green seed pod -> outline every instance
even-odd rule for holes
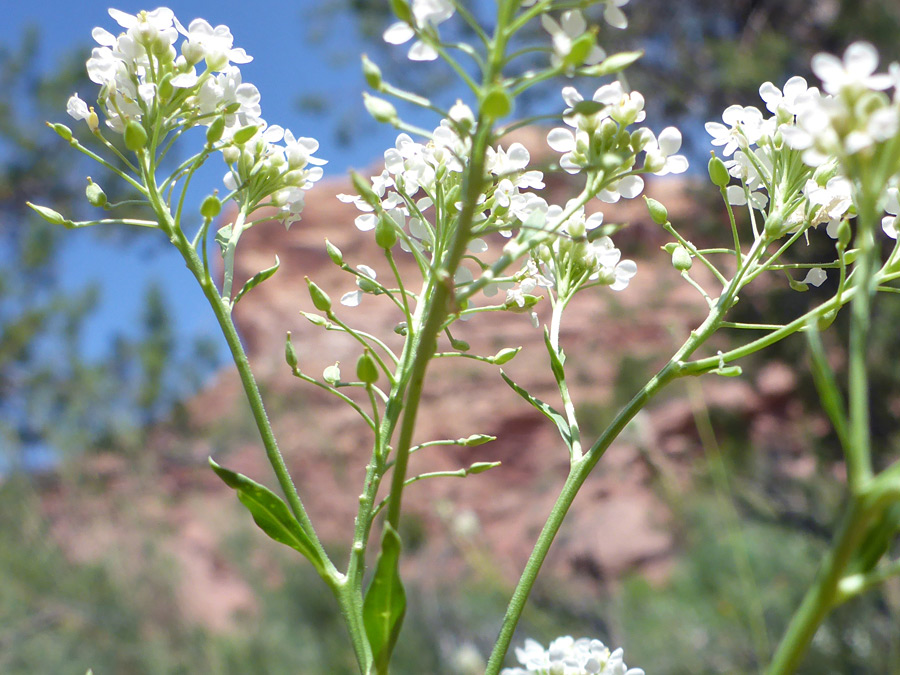
[[[491,361],[496,365],[502,365],[510,361],[521,351],[522,347],[518,347],[516,348],[505,348],[499,351],[496,355],[491,358]]]
[[[70,128],[65,125],[58,123],[47,123],[63,140],[67,141],[71,141],[72,137],[72,132]]]
[[[26,202],[26,204],[40,215],[43,219],[52,224],[59,225],[65,225],[68,221],[58,212],[50,208],[34,204],[30,202]]]
[[[341,375],[338,361],[334,364],[325,368],[323,372],[323,378],[328,384],[335,385],[340,381]]]
[[[466,471],[467,475],[478,474],[499,466],[502,463],[498,461],[496,462],[477,462],[472,464]]]
[[[666,207],[663,204],[656,200],[645,196],[644,198],[648,208],[651,218],[655,224],[662,226],[668,222],[668,216]]]
[[[343,264],[343,260],[342,253],[339,248],[334,245],[326,239],[326,250],[330,258],[334,264],[340,266]]]
[[[174,73],[170,72],[164,76],[157,89],[159,99],[164,102],[170,101],[175,92],[175,89],[171,82],[173,74]]]
[[[141,123],[136,120],[132,119],[126,125],[124,133],[124,141],[127,149],[134,152],[137,152],[145,147],[148,139],[147,133]]]
[[[221,139],[225,128],[225,120],[224,116],[218,116],[209,126],[206,133],[206,138],[207,144],[211,146]]]
[[[396,244],[398,237],[395,224],[388,214],[382,213],[377,219],[374,231],[376,244],[380,247],[386,250],[390,249]]]
[[[683,247],[684,246],[678,245],[672,253],[672,264],[675,269],[681,271],[686,271],[691,269],[692,265],[692,258],[688,250]]]
[[[292,336],[290,331],[286,332],[285,351],[285,361],[292,370],[297,370],[299,362],[298,360],[298,356],[292,342]]]
[[[314,307],[320,311],[327,312],[331,312],[332,302],[329,296],[317,285],[307,277],[306,277],[309,293],[313,303]]]
[[[457,439],[456,443],[461,446],[468,447],[472,447],[484,444],[496,440],[496,437],[484,434],[473,434],[466,438]]]
[[[404,337],[408,335],[408,329],[407,322],[400,322],[393,329],[396,334]]]
[[[382,73],[379,67],[364,54],[361,56],[362,62],[362,68],[365,80],[372,89],[380,90],[382,86]]]
[[[374,384],[378,381],[378,370],[375,361],[366,350],[359,358],[356,365],[357,378],[362,382],[369,385]]]
[[[106,195],[100,186],[92,181],[90,177],[88,177],[88,184],[85,191],[88,202],[93,206],[102,208],[107,204],[108,200]]]
[[[730,182],[730,176],[727,169],[721,159],[714,155],[713,155],[708,164],[708,170],[710,178],[713,184],[720,188],[726,187]]]
[[[208,195],[203,201],[200,208],[200,213],[205,219],[210,220],[218,216],[222,208],[222,201],[215,195]]]
[[[451,345],[453,349],[464,352],[469,350],[470,346],[468,342],[459,339],[451,338]]]

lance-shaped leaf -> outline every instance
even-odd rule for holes
[[[562,385],[565,380],[565,373],[564,369],[565,355],[561,347],[558,351],[554,348],[550,339],[549,331],[545,327],[544,334],[545,345],[549,354],[551,363],[551,369],[558,384]]]
[[[233,303],[235,304],[249,291],[256,286],[274,275],[280,267],[280,260],[276,254],[276,261],[274,266],[263,270],[257,273],[245,283],[235,298]]]
[[[562,438],[570,449],[572,445],[572,437],[571,430],[567,421],[563,415],[548,404],[533,396],[514,382],[501,370],[501,376],[508,385],[518,394],[544,415],[554,422],[557,427]]]
[[[264,486],[241,474],[229,470],[219,465],[210,457],[209,462],[212,469],[226,484],[237,492],[238,499],[250,512],[255,522],[269,537],[298,551],[311,561],[320,574],[325,574],[325,566],[309,536],[281,498]]]
[[[374,575],[365,596],[363,606],[363,617],[366,633],[372,652],[378,673],[387,673],[388,665],[401,628],[406,606],[406,598],[398,570],[401,546],[400,534],[387,522],[384,527],[381,550],[377,558]]]

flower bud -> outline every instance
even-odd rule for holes
[[[404,0],[390,0],[392,10],[399,20],[409,24],[413,24],[413,15],[409,3]]]
[[[124,133],[124,141],[127,149],[131,151],[136,152],[144,148],[148,140],[148,136],[146,131],[141,123],[135,119],[131,119],[126,125]]]
[[[312,324],[317,326],[324,327],[329,325],[329,321],[320,315],[302,311],[299,313],[305,318]]]
[[[497,461],[495,462],[478,462],[474,463],[466,470],[466,474],[469,475],[481,473],[496,467],[502,463]]]
[[[362,62],[362,68],[365,80],[372,89],[380,90],[382,86],[382,74],[380,68],[364,54],[361,56]]]
[[[496,86],[486,94],[481,103],[481,111],[488,117],[494,119],[499,119],[505,117],[511,113],[513,109],[513,99],[503,87]]]
[[[397,113],[395,107],[388,101],[384,99],[370,95],[364,92],[363,95],[365,108],[369,113],[377,122],[393,124],[398,121]]]
[[[292,370],[297,370],[299,361],[297,354],[292,342],[292,335],[290,331],[286,332],[285,351],[285,361]]]
[[[708,172],[712,183],[720,188],[726,187],[730,182],[730,176],[723,162],[717,156],[713,155],[709,161],[708,166]]]
[[[314,307],[320,311],[327,312],[331,312],[332,302],[329,296],[317,285],[306,276],[306,281],[308,285],[308,290]]]
[[[164,102],[170,101],[175,92],[175,87],[171,84],[172,74],[171,72],[166,74],[160,82],[157,90],[159,99]]]
[[[326,239],[325,241],[326,245],[326,250],[331,260],[334,264],[339,266],[343,265],[343,260],[342,253],[339,248],[334,245]]]
[[[214,194],[212,195],[208,195],[203,201],[200,207],[200,212],[203,217],[208,220],[211,220],[221,213],[222,204],[221,200]]]
[[[837,248],[842,251],[845,251],[850,242],[851,238],[851,228],[848,220],[844,219],[839,224],[837,230]]]
[[[356,366],[357,378],[362,382],[369,385],[377,383],[379,374],[374,360],[368,352],[365,350],[358,360]]]
[[[395,326],[393,330],[394,330],[395,334],[402,336],[408,336],[408,329],[407,322],[400,322]]]
[[[222,149],[223,158],[226,164],[230,166],[237,162],[241,156],[241,152],[239,148],[235,146],[231,145]]]
[[[656,224],[662,226],[668,222],[668,216],[666,207],[657,200],[644,196],[645,201],[652,220]]]
[[[375,240],[377,245],[385,250],[389,250],[396,244],[398,237],[394,221],[386,213],[382,213],[378,218],[374,229]]]
[[[338,361],[334,364],[325,368],[323,372],[323,378],[328,384],[335,385],[340,381],[341,375]]]
[[[232,139],[235,144],[242,145],[248,142],[256,135],[258,128],[256,125],[248,125],[234,132]]]
[[[88,202],[93,206],[102,208],[106,205],[108,200],[106,195],[100,186],[92,181],[90,177],[88,177],[88,184],[85,191]]]
[[[211,146],[222,138],[225,126],[225,120],[224,116],[218,116],[209,126],[206,133],[206,138],[207,144]]]
[[[691,269],[692,265],[692,258],[688,250],[679,244],[672,252],[672,264],[675,269],[679,271],[686,271]]]

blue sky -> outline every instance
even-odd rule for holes
[[[259,87],[264,119],[291,129],[298,136],[314,136],[321,144],[318,155],[327,160],[326,176],[343,175],[349,166],[367,167],[392,143],[396,132],[386,127],[366,126],[367,133],[355,135],[353,145],[342,145],[337,141],[336,124],[347,123],[343,111],[361,110],[361,92],[365,87],[358,60],[362,44],[351,16],[334,21],[341,31],[329,43],[310,40],[310,14],[321,4],[312,0],[255,0],[251,2],[225,2],[209,0],[175,0],[168,3],[183,24],[197,17],[229,26],[238,45],[255,59],[242,67],[243,79]],[[124,247],[104,244],[86,231],[70,233],[63,260],[65,277],[74,287],[96,280],[103,286],[102,307],[89,323],[84,342],[86,354],[98,356],[114,332],[128,332],[138,319],[145,283],[154,279],[163,285],[180,333],[217,335],[214,320],[176,253],[159,246],[162,252],[148,255],[146,246]],[[3,20],[0,24],[0,45],[16,48],[26,27],[35,26],[40,29],[41,49],[38,58],[41,69],[54,68],[81,46],[80,60],[86,60],[93,43],[90,32],[95,25],[117,33],[118,27],[107,13],[108,2],[93,0],[38,0],[30,2],[3,3]],[[329,113],[302,112],[297,99],[308,94],[326,98],[334,105]],[[196,183],[195,205],[220,181],[225,168],[219,167]],[[112,5],[129,14],[158,6],[125,0]],[[102,170],[98,167],[91,175],[102,184]],[[57,121],[73,123],[61,109]]]

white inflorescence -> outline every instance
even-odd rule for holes
[[[167,134],[198,126],[208,127],[221,118],[225,123],[220,138],[215,141],[230,168],[224,185],[255,206],[269,204],[279,207],[279,216],[287,226],[298,219],[303,203],[303,192],[321,177],[324,161],[313,156],[319,145],[313,138],[295,137],[291,132],[276,125],[269,126],[261,116],[259,91],[254,85],[242,81],[239,65],[253,60],[242,48],[235,48],[229,27],[222,25],[214,27],[202,19],[194,19],[186,29],[167,7],[132,15],[110,8],[109,13],[122,29],[117,36],[99,26],[91,32],[97,44],[87,62],[88,77],[101,87],[97,102],[109,130],[122,134],[130,122],[139,122],[149,134],[164,140]],[[99,121],[94,109],[76,95],[70,97],[66,110],[74,119],[85,120],[96,133]],[[247,126],[257,129],[251,138],[234,143],[234,134]],[[175,47],[181,37],[180,54]]]
[[[611,652],[600,640],[585,638],[575,639],[570,636],[565,636],[553,640],[547,649],[533,639],[526,639],[524,647],[515,649],[516,656],[522,667],[504,669],[500,675],[645,675],[641,668],[628,668],[623,661],[623,650],[619,648]]]

